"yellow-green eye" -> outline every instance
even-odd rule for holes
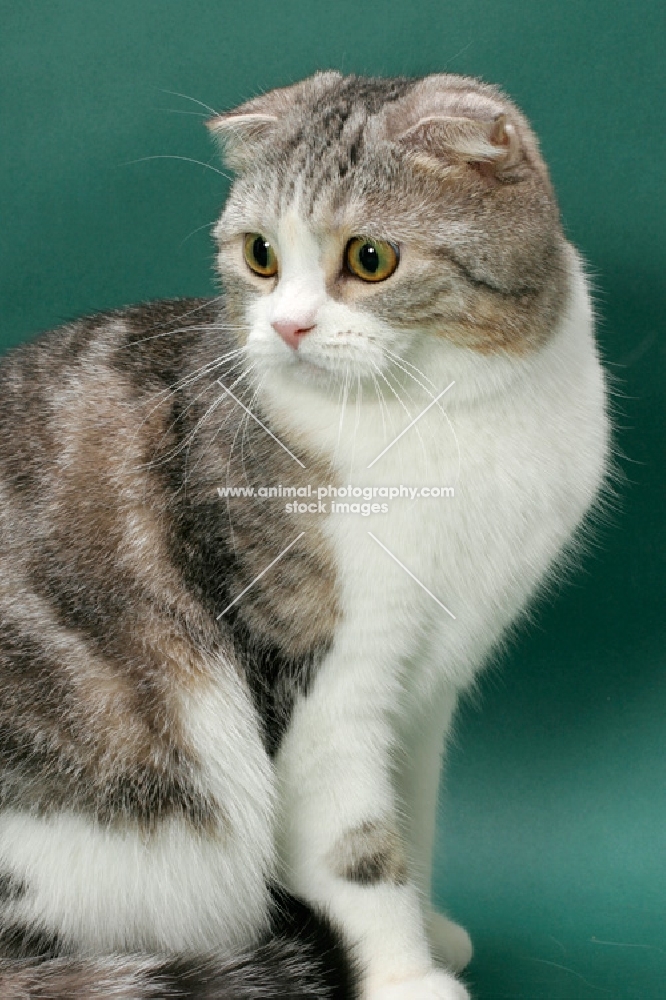
[[[263,277],[272,277],[277,273],[278,267],[277,257],[273,248],[263,235],[258,233],[248,233],[244,241],[244,257],[247,264],[254,273]]]
[[[355,237],[350,240],[346,249],[346,264],[350,272],[363,280],[376,282],[386,279],[396,270],[399,260],[399,249],[387,241],[372,240],[362,237]]]

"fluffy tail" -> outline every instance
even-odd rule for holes
[[[358,994],[353,961],[340,936],[326,920],[292,897],[280,893],[273,923],[274,937],[252,951],[232,960],[217,960],[213,957],[190,959],[172,957],[114,956],[96,959],[63,957],[41,961],[0,961],[0,999],[5,1000],[159,1000],[288,1000],[355,1000]]]

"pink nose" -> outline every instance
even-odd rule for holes
[[[296,349],[301,338],[314,328],[314,323],[308,326],[301,325],[298,321],[275,321],[271,324],[275,330],[280,336],[291,348]]]

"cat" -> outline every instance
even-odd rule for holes
[[[370,79],[325,72],[254,99],[207,122],[236,178],[214,232],[222,292],[217,298],[149,303],[83,319],[13,349],[0,365],[0,685],[0,997],[11,998],[299,997],[377,1000],[462,1000],[470,995],[458,975],[472,956],[469,936],[429,902],[439,768],[456,703],[542,586],[575,553],[605,480],[609,450],[606,382],[595,344],[589,291],[581,259],[565,238],[548,173],[527,120],[498,88],[464,76]]]

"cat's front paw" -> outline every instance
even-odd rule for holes
[[[370,990],[364,995],[364,1000],[470,1000],[470,995],[463,985],[451,975],[442,970],[435,970],[419,977],[386,984]]]
[[[473,951],[471,939],[467,931],[461,926],[435,910],[431,910],[426,917],[427,931],[432,953],[436,961],[455,972],[460,972],[470,963]]]

